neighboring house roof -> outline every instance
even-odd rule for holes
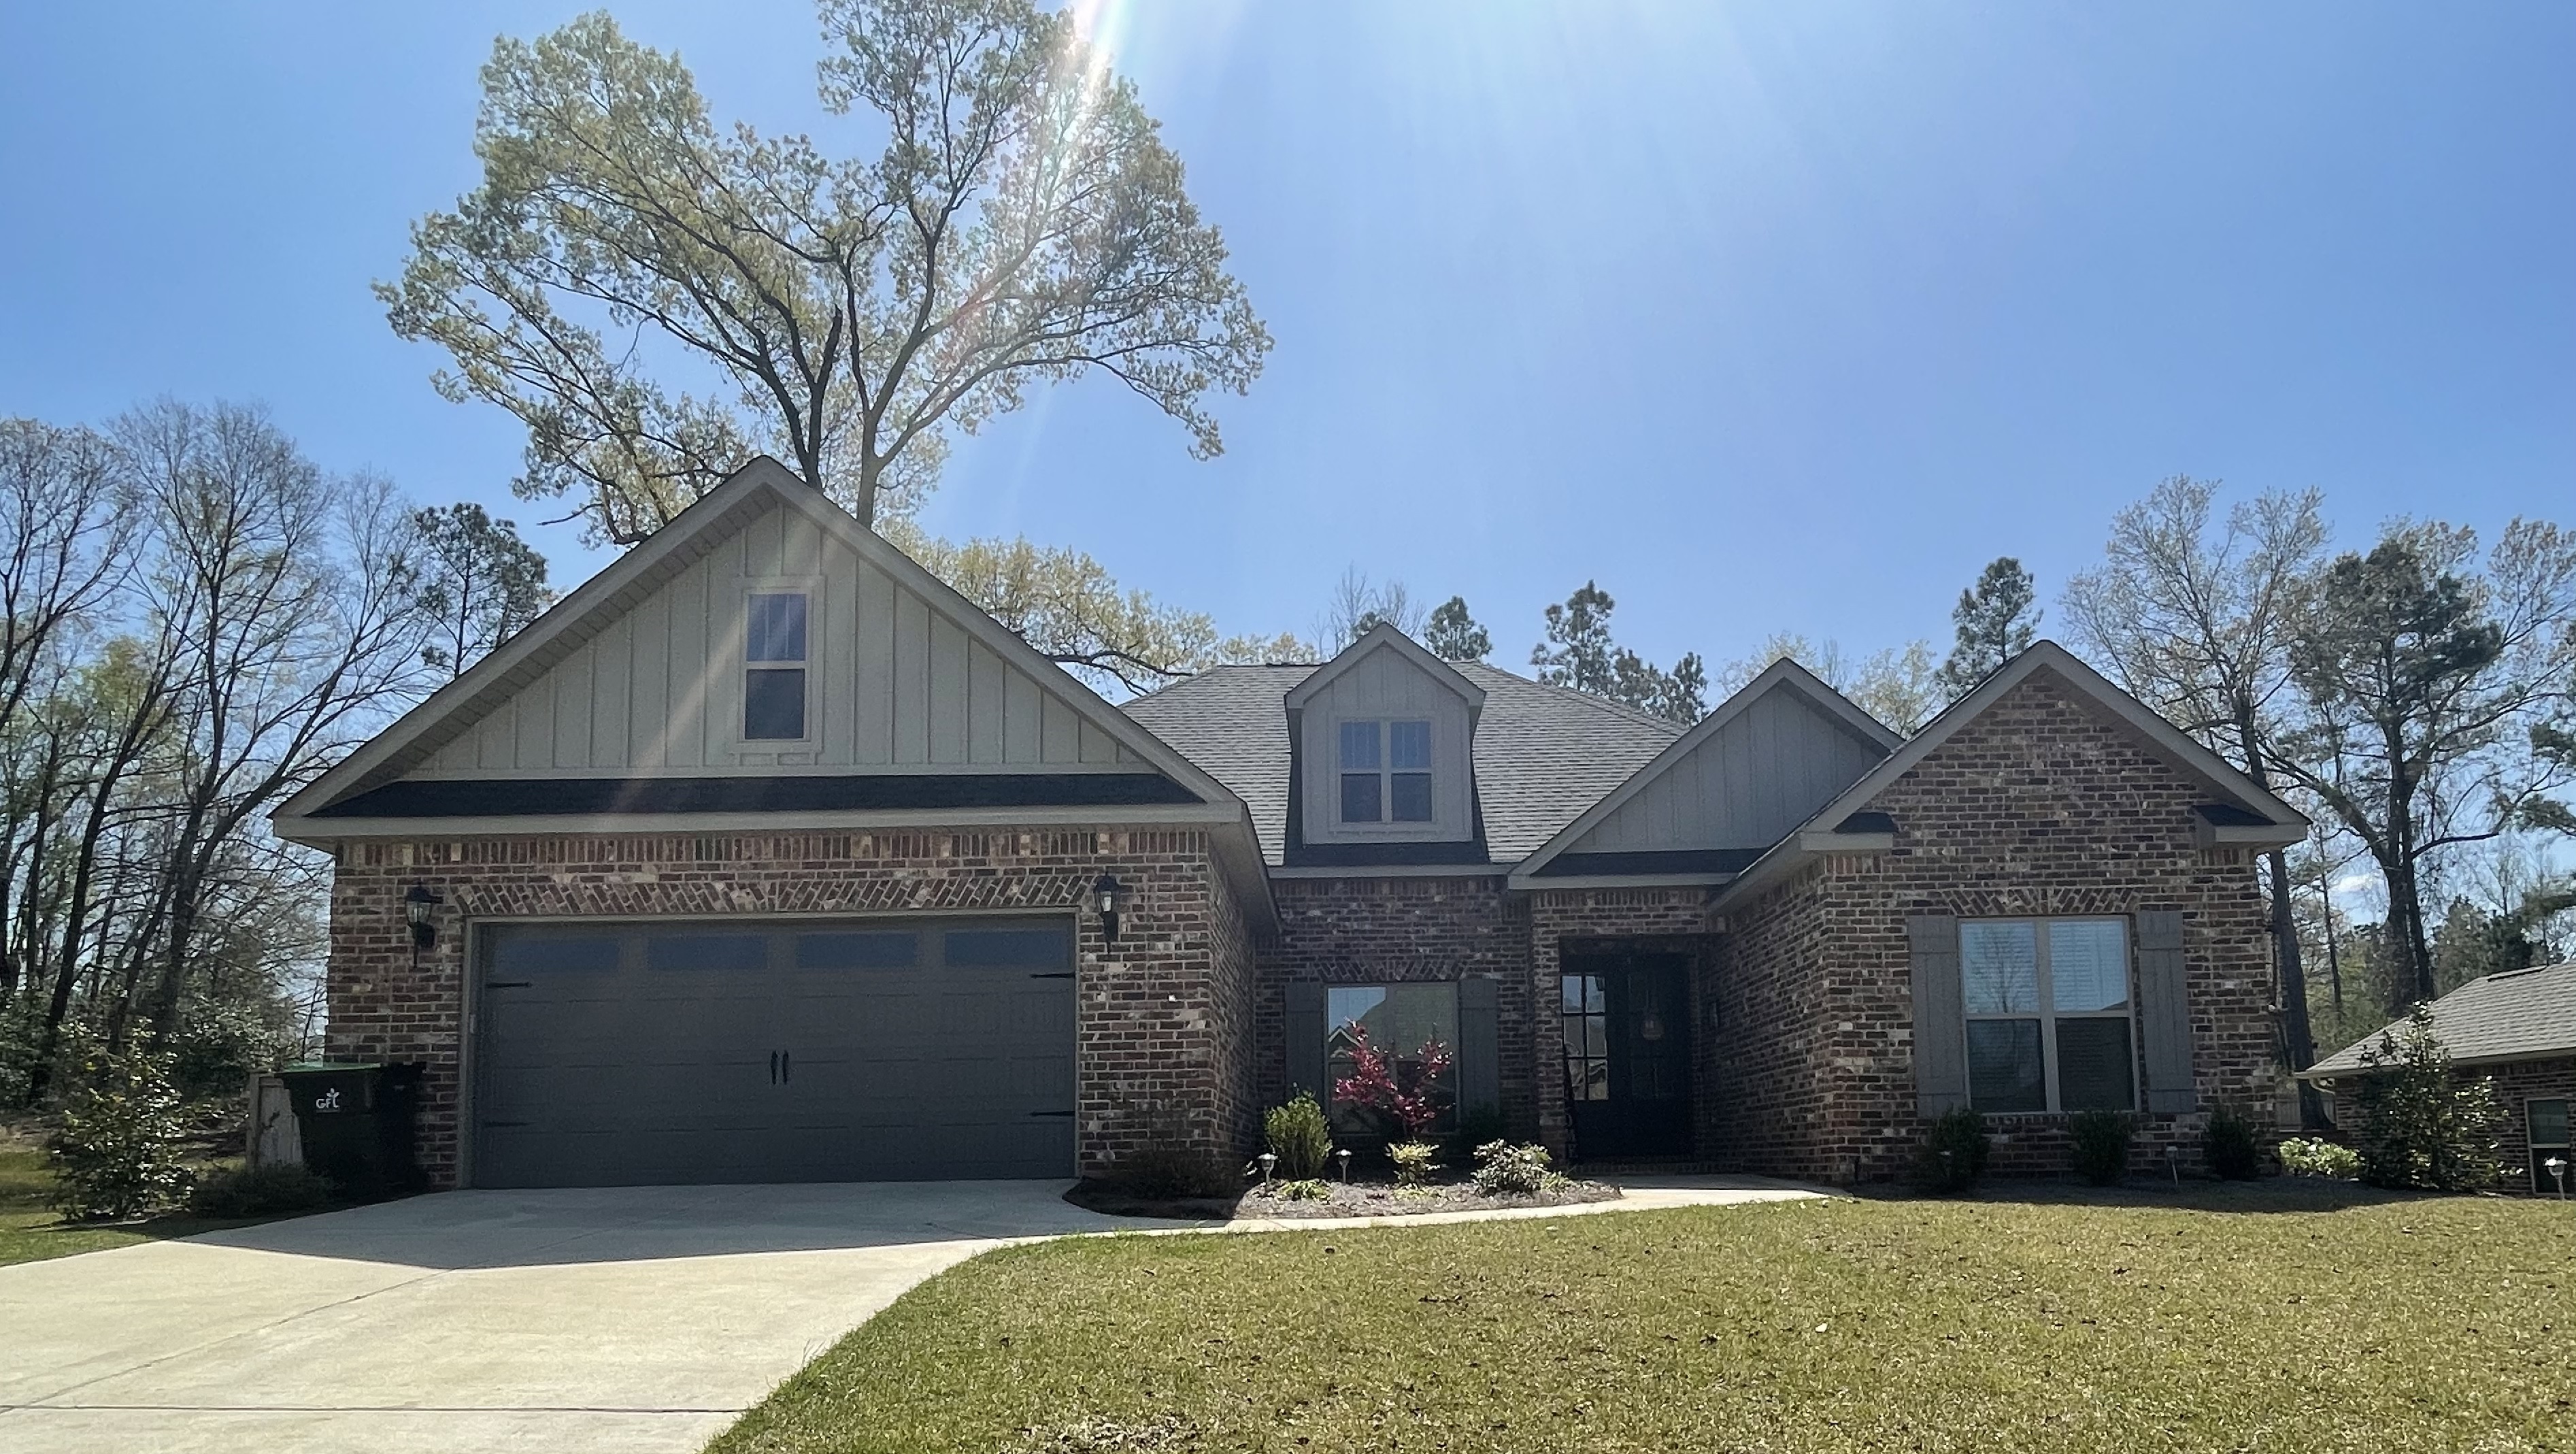
[[[2306,837],[2308,819],[2053,641],[2040,640],[2008,661],[1789,835],[1718,893],[1713,909],[1744,899],[1822,853],[1882,851],[1890,847],[1897,827],[1883,814],[1869,811],[1872,800],[1994,703],[2039,671],[2049,671],[2155,753],[2206,782],[2223,801],[2201,809],[2197,831],[2204,845],[2264,848],[2294,844]]]
[[[1476,789],[1488,860],[1499,865],[1516,864],[1666,749],[1685,730],[1676,723],[1584,693],[1545,685],[1482,663],[1459,663],[1449,666],[1484,698],[1473,741]],[[1266,860],[1275,867],[1285,860],[1291,757],[1286,704],[1288,695],[1320,670],[1313,664],[1214,667],[1127,703],[1126,713],[1224,783],[1250,807]]]
[[[2576,1056],[2576,961],[2493,974],[2468,982],[2431,1003],[2432,1030],[2455,1064],[2474,1064]],[[2406,1021],[2397,1021],[2299,1073],[2304,1077],[2324,1080],[2365,1070],[2364,1054],[2404,1027]]]
[[[1523,880],[1575,874],[1706,877],[1739,871],[1772,845],[1767,831],[1757,843],[1654,852],[1568,853],[1593,830],[1772,693],[1785,691],[1882,757],[1902,744],[1902,736],[1864,711],[1794,660],[1780,658],[1677,738],[1617,788],[1594,803],[1549,839],[1515,869],[1515,886],[1536,886]],[[1789,814],[1802,810],[1813,798],[1787,806]],[[1825,777],[1823,783],[1838,786],[1839,773]],[[1820,784],[1811,790],[1822,794],[1833,789]],[[1842,772],[1857,771],[1854,765],[1844,764]]]

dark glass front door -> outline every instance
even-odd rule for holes
[[[1572,1114],[1575,1156],[1583,1159],[1683,1155],[1691,1150],[1689,959],[1670,953],[1625,953],[1566,959],[1559,999],[1567,1093]]]

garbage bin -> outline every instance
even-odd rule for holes
[[[280,1072],[296,1115],[305,1163],[355,1197],[380,1197],[417,1189],[422,1182],[414,1150],[414,1120],[419,1084],[426,1065],[416,1063],[319,1063],[288,1066]]]

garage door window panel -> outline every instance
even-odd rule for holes
[[[919,936],[911,932],[837,932],[799,934],[796,939],[795,962],[799,969],[894,969],[915,967],[919,961]]]
[[[646,961],[648,969],[662,972],[681,971],[758,972],[767,966],[768,942],[766,935],[716,933],[655,935],[646,939]]]
[[[943,959],[948,965],[964,967],[1023,967],[1042,970],[1060,970],[1068,952],[1065,932],[1059,928],[1025,930],[955,930],[944,934]]]

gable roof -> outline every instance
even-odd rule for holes
[[[726,539],[770,510],[792,510],[950,620],[1009,666],[1039,682],[1140,762],[1171,781],[1206,814],[1241,825],[1241,860],[1257,865],[1247,878],[1266,913],[1267,882],[1261,882],[1248,811],[1230,789],[1069,674],[774,459],[755,457],[512,637],[277,808],[271,819],[280,836],[309,843],[419,827],[327,815],[334,806],[402,778]],[[748,805],[741,812],[804,811],[822,813],[906,811],[900,802],[828,803],[829,794],[789,808]],[[703,794],[663,793],[665,811],[688,812],[703,804]],[[521,805],[512,816],[546,811]],[[1173,811],[1147,804],[1140,812]]]
[[[2576,1057],[2576,961],[2491,974],[2464,984],[2430,1004],[2433,1031],[2455,1064],[2478,1064],[2542,1058]],[[2327,1079],[2365,1071],[2364,1053],[2406,1026],[2400,1019],[2298,1073],[2305,1078]]]
[[[1284,701],[1285,711],[1300,712],[1322,689],[1372,655],[1384,650],[1394,651],[1430,679],[1464,699],[1472,711],[1481,706],[1487,693],[1452,666],[1419,644],[1391,623],[1381,621],[1288,691]]]
[[[1901,744],[1902,736],[1853,703],[1794,660],[1783,656],[1737,691],[1616,788],[1551,837],[1514,870],[1515,887],[1525,878],[1542,874],[1588,834],[1755,705],[1776,692],[1789,692],[1885,755]],[[1736,859],[1708,857],[1705,863],[1683,870],[1685,876],[1697,879],[1723,874]],[[1636,864],[1607,863],[1596,866],[1615,872],[1652,869],[1645,855],[1589,855],[1604,858],[1637,858]]]
[[[2005,663],[1807,821],[1721,891],[1712,908],[1740,899],[1821,852],[1883,850],[1895,827],[1883,815],[1866,811],[1871,800],[2016,687],[2040,671],[2050,671],[2152,751],[2204,781],[2227,800],[2217,815],[2201,812],[2198,830],[2206,843],[2251,847],[2285,846],[2305,839],[2308,819],[2053,641],[2042,639]]]
[[[1474,737],[1475,778],[1488,862],[1496,868],[1516,863],[1666,748],[1684,729],[1659,717],[1569,689],[1546,686],[1485,663],[1442,664],[1483,696]],[[1249,805],[1267,863],[1284,863],[1291,763],[1287,697],[1322,668],[1312,664],[1214,667],[1126,703],[1129,714],[1227,784]],[[1452,864],[1448,872],[1476,871]]]

